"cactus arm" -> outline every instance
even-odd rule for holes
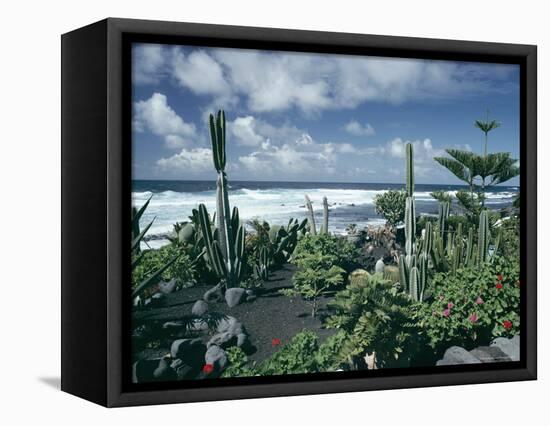
[[[407,197],[414,197],[414,157],[413,146],[411,143],[407,143],[406,146],[406,187]]]
[[[305,194],[306,205],[308,209],[309,215],[310,232],[314,235],[316,235],[317,234],[315,221],[313,209],[311,201],[307,194],[306,196]]]
[[[323,222],[322,233],[328,234],[328,233],[329,213],[327,196],[323,197]]]

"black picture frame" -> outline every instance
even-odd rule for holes
[[[525,380],[536,380],[537,292],[537,235],[536,231],[537,207],[537,46],[524,45],[338,33],[110,18],[62,35],[62,390],[108,407],[310,394]],[[521,289],[521,358],[519,362],[440,367],[433,369],[376,370],[358,373],[325,373],[321,374],[180,382],[172,384],[131,385],[129,378],[129,236],[131,157],[131,114],[130,43],[136,41],[294,51],[520,64],[521,207],[521,280],[526,283]]]

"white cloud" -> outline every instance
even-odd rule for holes
[[[248,154],[239,157],[239,161],[254,177],[280,177],[283,172],[286,179],[294,177],[321,177],[325,178],[336,173],[342,155],[358,152],[351,144],[343,143],[318,143],[308,133],[303,132],[292,141],[279,144],[274,144],[268,141],[263,143],[259,148]],[[288,133],[291,128],[287,127],[281,133]],[[291,133],[295,133],[293,128]]]
[[[187,149],[183,148],[179,153],[167,158],[162,158],[156,161],[157,170],[172,177],[187,177],[212,172],[213,168],[212,151],[208,148],[199,148]]]
[[[265,142],[265,137],[259,134],[257,128],[257,122],[253,116],[246,116],[244,117],[238,117],[227,125],[229,131],[235,138],[239,145],[250,146],[258,146]]]
[[[375,131],[371,124],[367,123],[365,125],[361,125],[358,121],[352,120],[344,126],[344,130],[349,133],[356,136],[370,136],[375,134]]]
[[[138,132],[143,132],[147,130],[156,135],[164,138],[167,147],[175,149],[190,145],[196,136],[196,129],[194,124],[185,122],[168,104],[166,96],[160,93],[154,93],[149,99],[135,102],[134,106],[133,129]]]
[[[353,108],[365,102],[384,102],[396,104],[412,101],[447,99],[473,96],[503,89],[495,87],[494,79],[504,79],[511,70],[510,66],[487,64],[462,64],[454,62],[408,59],[298,53],[276,53],[251,50],[223,49],[195,50],[187,54],[180,49],[175,49],[172,62],[172,73],[179,84],[199,95],[208,95],[212,97],[212,104],[222,107],[235,106],[239,98],[243,99],[249,111],[257,113],[283,111],[295,108],[308,115],[331,109]],[[352,124],[351,131],[370,132],[368,124],[363,128]]]
[[[133,81],[137,84],[155,84],[159,82],[162,77],[166,74],[166,52],[162,45],[148,44],[138,44],[132,49],[133,61],[132,67]]]
[[[232,89],[225,76],[221,65],[211,56],[205,50],[196,50],[186,55],[181,49],[175,48],[172,53],[172,73],[179,85],[188,89],[196,95],[211,95],[214,99],[214,103],[221,107],[232,105],[236,100],[232,92]]]

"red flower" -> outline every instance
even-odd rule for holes
[[[503,277],[500,273],[497,277],[498,280],[501,281],[503,280]]]
[[[205,364],[203,367],[202,371],[207,374],[209,374],[213,372],[214,368],[213,364]]]
[[[445,309],[442,314],[445,317],[449,317],[451,313],[450,309]]]
[[[273,338],[271,342],[272,346],[277,346],[281,344],[281,340],[277,338]]]
[[[448,310],[449,309],[452,309],[454,306],[455,305],[451,302],[450,301],[447,305]]]
[[[503,286],[500,282],[498,283],[496,283],[495,287],[499,290],[500,290],[504,287]]]
[[[510,330],[511,329],[513,325],[511,321],[507,320],[505,320],[502,324],[506,330]]]

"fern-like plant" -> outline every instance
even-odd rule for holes
[[[413,315],[413,302],[409,296],[380,274],[374,274],[361,281],[351,283],[343,290],[337,293],[333,302],[329,303],[329,308],[333,310],[334,314],[328,318],[326,323],[328,327],[343,330],[347,336],[340,351],[340,357],[351,365],[355,365],[354,359],[362,358],[367,354],[374,355],[376,367],[389,367],[406,365],[412,355],[417,329],[410,319]]]

